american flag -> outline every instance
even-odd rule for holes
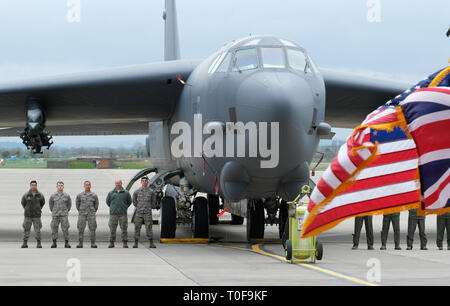
[[[422,89],[431,85],[438,77],[440,81],[439,86],[449,86],[450,73],[443,78],[440,77],[450,69],[446,68],[431,75],[369,114],[341,148],[312,193],[304,219],[301,236],[306,237],[317,234],[335,226],[349,217],[371,215],[381,213],[392,213],[413,208],[421,207],[421,182],[428,191],[423,195],[429,199],[425,204],[426,209],[433,209],[431,202],[440,208],[449,204],[448,196],[450,192],[449,177],[449,164],[450,132],[444,137],[441,135],[450,129],[448,120],[436,119],[437,122],[429,122],[426,126],[413,130],[415,119],[424,120],[444,111],[449,111],[438,107],[424,110],[431,105],[429,100],[418,101],[425,97],[416,95],[422,91],[437,96],[436,90]],[[444,129],[438,131],[434,128],[438,125]],[[431,159],[436,163],[423,163]],[[442,142],[435,138],[441,136]],[[421,147],[430,148],[425,150]]]
[[[439,213],[441,209],[450,207],[450,87],[434,87],[417,90],[402,102],[400,104],[404,114],[409,129],[416,144],[419,157],[419,167],[424,204],[423,208],[426,213]]]

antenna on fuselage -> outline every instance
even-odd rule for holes
[[[165,9],[163,13],[163,19],[165,22],[165,43],[164,57],[165,61],[177,60],[180,59],[179,37],[178,32],[177,17],[175,0],[165,0]]]

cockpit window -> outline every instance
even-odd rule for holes
[[[264,68],[285,68],[285,63],[283,50],[282,48],[272,47],[268,47],[264,48],[261,48],[261,52],[263,65]]]
[[[213,74],[215,70],[225,55],[224,51],[223,53],[219,54],[214,60],[210,66],[208,70],[208,73]]]
[[[227,54],[219,66],[216,70],[216,72],[227,72],[230,65],[232,55],[231,53],[227,53]]]
[[[232,71],[241,71],[254,69],[258,68],[258,57],[256,48],[252,48],[250,49],[236,50],[235,55],[233,62],[233,67]]]
[[[307,59],[306,55],[300,50],[292,49],[287,49],[288,58],[289,64],[293,69],[301,71],[306,73],[308,72],[312,72],[311,69],[309,62]]]

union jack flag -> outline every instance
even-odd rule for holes
[[[450,73],[442,79],[442,70],[419,82],[413,87],[388,102],[370,114],[346,141],[311,194],[302,229],[302,238],[314,235],[333,227],[349,217],[371,215],[383,213],[392,213],[419,207],[423,210],[440,209],[449,205],[450,187],[450,133],[445,133],[450,129],[449,102],[450,94],[445,87],[424,89],[435,82],[436,78],[440,78],[438,84],[448,86]],[[424,197],[425,207],[420,204]],[[425,188],[421,190],[421,183]],[[425,191],[423,198],[421,191]]]
[[[420,177],[423,195],[423,210],[426,212],[433,212],[450,207],[450,87],[434,87],[417,90],[406,99],[400,103],[402,109],[409,129],[416,144],[419,155],[419,165]]]

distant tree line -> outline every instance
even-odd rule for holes
[[[25,157],[30,158],[66,158],[87,156],[91,156],[107,158],[143,158],[148,157],[146,147],[143,143],[136,142],[133,146],[129,147],[110,148],[106,147],[74,147],[70,148],[53,146],[48,151],[46,148],[42,148],[43,154],[34,154],[23,146],[24,147],[10,148],[0,148],[0,154],[1,158],[6,159],[14,156],[17,158],[21,158]]]
[[[76,147],[68,148],[55,146],[48,150],[44,148],[43,150],[43,154],[34,154],[23,146],[15,148],[0,148],[0,154],[1,158],[6,159],[15,156],[19,158],[24,156],[28,157],[45,158],[66,158],[88,156],[93,156],[107,158],[144,158],[148,157],[146,146],[142,143],[136,142],[133,146],[129,147],[110,148],[106,147]],[[317,151],[325,154],[324,156],[325,160],[333,159],[339,150],[341,145],[345,143],[345,140],[334,140],[328,145],[319,145],[319,146]],[[316,158],[320,157],[320,154],[316,154]]]

